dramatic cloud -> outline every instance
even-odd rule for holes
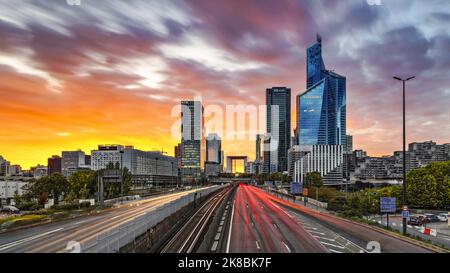
[[[305,49],[314,42],[317,32],[323,37],[323,53],[326,66],[347,77],[348,131],[354,135],[354,147],[364,149],[373,155],[389,154],[401,148],[401,84],[391,77],[417,75],[408,85],[407,95],[408,141],[434,140],[440,142],[450,142],[450,13],[450,2],[445,0],[421,1],[383,1],[381,6],[370,5],[364,0],[349,1],[301,0],[276,1],[238,0],[219,1],[197,0],[173,1],[106,1],[82,0],[80,6],[69,6],[64,0],[40,1],[16,1],[0,0],[0,117],[2,124],[0,139],[0,154],[12,162],[28,166],[46,162],[47,157],[64,149],[82,148],[88,152],[100,143],[116,143],[131,144],[141,149],[164,149],[171,154],[178,140],[171,138],[170,129],[177,117],[171,117],[171,110],[182,100],[201,96],[204,105],[265,104],[265,88],[275,86],[292,87],[292,108],[295,112],[295,96],[305,90]],[[225,141],[223,146],[227,155],[242,154],[254,155],[254,140],[241,141]],[[292,118],[294,128],[295,115],[293,111]]]

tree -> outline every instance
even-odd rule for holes
[[[435,162],[430,164],[425,167],[409,171],[407,175],[407,190],[408,204],[413,207],[424,208],[440,208],[445,209],[450,207],[450,161],[448,162]]]
[[[69,193],[69,183],[65,177],[62,174],[58,173],[54,173],[47,177],[48,179],[47,183],[49,183],[49,185],[47,185],[49,191],[48,191],[52,196],[54,199],[55,204],[59,204],[59,198],[65,194]]]
[[[69,181],[69,193],[70,199],[87,199],[94,196],[97,190],[97,175],[95,171],[89,170],[82,170],[74,173],[70,176]]]
[[[308,173],[305,178],[304,185],[306,188],[317,187],[321,187],[323,184],[322,178],[320,173],[318,172],[310,172],[312,173]]]

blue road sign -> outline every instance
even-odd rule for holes
[[[291,194],[300,194],[302,191],[302,185],[301,183],[291,182]]]
[[[382,213],[395,212],[396,210],[396,198],[386,197],[380,197],[380,212]]]
[[[409,218],[410,216],[410,214],[408,210],[403,210],[402,213],[402,218]]]

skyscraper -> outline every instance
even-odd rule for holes
[[[222,163],[221,160],[221,140],[218,134],[212,133],[208,135],[206,139],[206,161],[211,162]]]
[[[181,110],[181,153],[182,153],[181,160],[182,169],[181,174],[184,179],[192,179],[200,177],[204,159],[204,140],[205,142],[203,127],[203,107],[200,101],[182,101],[181,104],[182,109]]]
[[[326,70],[321,53],[321,37],[317,36],[317,42],[307,49],[307,90],[297,97],[297,119],[298,141],[299,145],[343,145],[345,148],[346,142],[346,78],[329,70]]]
[[[271,143],[278,143],[277,156],[278,156],[276,170],[278,172],[287,171],[287,153],[290,146],[291,126],[291,119],[290,115],[291,111],[291,89],[286,87],[274,87],[266,89],[267,122],[267,133],[270,134]]]
[[[265,141],[264,140],[264,135],[262,134],[257,134],[256,137],[256,146],[255,159],[255,163],[257,163],[261,162],[262,158],[262,155],[261,142]]]
[[[306,66],[306,84],[307,90],[296,97],[296,103],[297,115],[296,119],[297,123],[296,133],[299,150],[300,159],[295,162],[294,178],[299,182],[303,181],[305,175],[309,172],[320,172],[323,178],[325,184],[335,184],[342,183],[344,165],[344,156],[347,141],[346,130],[346,78],[330,70],[326,70],[322,55],[322,38],[318,35],[315,43],[307,49]]]
[[[353,136],[351,135],[346,135],[346,149],[345,147],[346,154],[352,154],[353,150]]]

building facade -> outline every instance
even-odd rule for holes
[[[278,159],[276,169],[277,172],[282,172],[287,171],[287,153],[290,146],[291,138],[291,89],[286,87],[274,87],[266,89],[267,125],[267,133],[271,135],[272,141],[276,141],[278,143],[277,152]]]
[[[178,172],[177,161],[175,157],[167,156],[158,151],[143,151],[135,149],[133,146],[111,145],[99,145],[97,150],[93,150],[91,154],[91,168],[94,170],[98,170],[105,169],[111,163],[115,166],[122,166],[130,171],[132,183],[134,188],[144,190],[150,187],[172,185],[177,184],[178,178]]]
[[[200,177],[202,172],[203,162],[205,158],[205,142],[203,126],[204,123],[203,118],[203,107],[200,101],[182,101],[181,104],[181,150],[182,154],[181,159],[181,171],[182,179],[186,181],[191,181]]]
[[[62,159],[61,157],[57,155],[53,155],[52,157],[48,158],[48,175],[52,175],[54,173],[62,173]]]
[[[62,152],[61,163],[61,168],[62,174],[66,177],[70,177],[71,174],[79,170],[88,169],[90,169],[90,165],[86,165],[85,161],[86,157],[84,152],[80,150],[76,151],[64,151]]]
[[[298,145],[341,145],[346,146],[346,78],[327,69],[326,71],[321,52],[322,45],[320,36],[318,36],[316,43],[307,49],[307,90],[303,93],[297,96],[297,123]]]
[[[335,185],[342,184],[343,180],[342,172],[343,174],[343,162],[344,146],[340,145],[312,145],[308,146],[303,146],[299,149],[301,152],[300,159],[295,162],[294,181],[302,184],[307,174],[313,172],[320,172],[324,185]]]
[[[299,149],[298,154],[301,154],[301,159],[296,161],[294,171],[294,176],[297,182],[302,182],[307,172],[321,172],[325,184],[338,184],[343,183],[344,175],[344,155],[347,151],[346,118],[346,78],[332,71],[326,69],[322,56],[322,38],[318,35],[315,43],[307,49],[306,91],[296,97],[297,121],[296,134],[298,138]]]

